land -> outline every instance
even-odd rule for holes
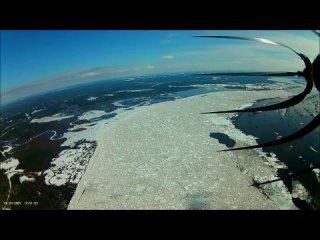
[[[90,175],[90,170],[86,171],[88,163],[92,161],[97,162],[96,157],[92,158],[94,152],[109,151],[111,155],[102,153],[103,158],[95,167],[102,167],[101,171],[97,169],[97,187],[90,178],[89,181],[100,195],[79,208],[118,209],[248,209],[295,209],[290,198],[306,200],[309,204],[311,196],[319,201],[319,173],[315,171],[311,177],[301,178],[294,183],[282,182],[265,186],[259,189],[250,186],[253,180],[258,181],[269,180],[307,167],[311,164],[317,164],[319,145],[317,130],[308,136],[282,149],[291,151],[276,152],[274,148],[265,152],[255,150],[221,154],[216,151],[220,149],[266,141],[284,136],[289,132],[299,129],[318,113],[319,103],[307,98],[298,106],[288,110],[272,111],[271,116],[262,113],[249,115],[251,124],[247,124],[246,115],[199,115],[200,111],[223,110],[255,104],[267,104],[271,101],[277,102],[289,95],[302,91],[304,81],[292,83],[292,79],[278,80],[263,78],[238,78],[197,77],[187,74],[148,76],[133,79],[109,81],[83,85],[30,98],[2,108],[0,120],[0,189],[0,209],[66,209],[84,172]],[[234,192],[236,187],[249,194],[239,198],[240,205],[230,201],[223,206],[221,199],[238,198]],[[90,188],[82,188],[80,183],[78,192],[83,195],[90,194]],[[115,187],[122,182],[133,191]],[[252,198],[255,204],[249,204],[252,193],[260,197]],[[136,203],[125,204],[125,198],[129,198]],[[237,125],[235,119],[240,119],[245,126]],[[101,197],[105,193],[119,205],[115,205],[107,196]],[[115,173],[119,173],[119,178],[111,179]],[[173,199],[169,199],[167,192],[172,192]],[[103,185],[115,190],[105,191]],[[166,168],[172,168],[176,173],[169,172]],[[98,205],[99,199],[107,205]],[[217,96],[203,95],[212,92]],[[237,175],[239,171],[243,174],[241,178]],[[319,204],[312,204],[318,210]],[[186,97],[190,100],[177,100]],[[230,189],[222,190],[223,185]],[[79,203],[83,203],[78,194]],[[255,125],[262,122],[269,124]],[[281,121],[264,121],[270,119]],[[300,208],[301,204],[293,203]],[[117,145],[117,150],[111,148]],[[246,126],[253,126],[249,130]]]

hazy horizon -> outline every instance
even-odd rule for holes
[[[318,52],[318,37],[310,31],[251,31],[218,31],[206,30],[202,31],[170,30],[166,31],[152,30],[119,30],[115,31],[103,30],[99,31],[69,30],[60,31],[54,30],[38,30],[36,31],[1,31],[1,105],[12,103],[23,98],[81,84],[131,76],[174,72],[239,70],[266,71],[294,71],[303,70],[304,64],[298,57],[287,49],[265,44],[223,39],[203,39],[191,37],[198,35],[227,35],[261,37],[286,44],[299,52],[306,54],[312,62]]]

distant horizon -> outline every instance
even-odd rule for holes
[[[6,107],[12,104],[12,105],[17,104],[22,101],[24,100],[28,100],[32,98],[35,98],[47,95],[48,94],[71,89],[77,88],[82,86],[89,85],[97,84],[109,81],[120,81],[125,80],[131,78],[143,77],[154,76],[158,76],[170,74],[194,74],[214,72],[218,72],[220,71],[198,70],[191,70],[189,71],[174,71],[170,72],[152,73],[148,73],[140,75],[134,75],[136,76],[131,75],[122,77],[118,77],[106,79],[102,79],[90,82],[78,83],[68,86],[51,89],[42,92],[38,92],[31,95],[25,96],[17,99],[11,100],[13,101],[2,103],[4,102],[0,101],[0,107]],[[242,72],[250,71],[245,69],[239,71],[235,70],[229,71],[231,73],[235,71],[238,72]],[[283,79],[288,77],[270,77],[271,78],[279,78]],[[268,77],[266,76],[260,76],[263,77]],[[290,77],[288,78],[293,78],[295,77]],[[298,77],[296,78],[300,78],[302,77]]]
[[[212,71],[301,71],[304,67],[303,62],[289,50],[276,46],[265,44],[223,39],[206,39],[192,38],[197,35],[229,35],[255,37],[261,37],[286,44],[297,51],[306,54],[312,62],[318,51],[318,37],[310,31],[304,30],[269,30],[265,31],[255,30],[164,30],[69,30],[65,31],[51,30],[11,30],[7,31],[1,30],[1,107],[9,104],[30,97],[69,87],[100,81],[129,77],[139,75],[158,74],[174,72]]]
[[[1,107],[5,107],[8,105],[18,103],[21,101],[26,100],[30,98],[36,97],[40,97],[47,94],[70,89],[80,87],[86,85],[97,84],[95,83],[110,81],[118,81],[124,80],[129,78],[140,77],[146,77],[152,75],[156,75],[175,74],[180,74],[187,73],[185,74],[196,72],[202,72],[200,71],[179,72],[173,71],[175,72],[170,72],[152,73],[148,73],[141,75],[134,76],[132,75],[121,77],[116,78],[104,79],[97,80],[92,82],[78,83],[68,86],[52,89],[47,90],[47,91],[35,93],[31,95],[25,96],[18,99],[13,100],[9,102],[4,103],[1,101],[0,103]]]
[[[137,76],[130,75],[122,77],[113,78],[96,80],[96,81],[82,83],[78,83],[68,86],[52,89],[50,89],[46,91],[36,93],[16,99],[12,100],[13,101],[2,103],[4,102],[0,101],[0,105],[1,107],[5,107],[11,104],[15,104],[20,102],[21,101],[26,100],[30,98],[37,97],[51,93],[70,89],[80,87],[86,85],[96,84],[96,83],[108,81],[119,81],[124,80],[129,78],[144,77],[150,76],[152,75],[156,75],[177,74],[181,74],[185,73],[188,74],[204,72],[209,72],[207,71],[203,71],[197,70],[199,71],[187,71],[189,72],[183,71],[164,72],[158,73],[148,73],[141,75],[135,75]],[[212,71],[210,72],[214,72],[216,71]]]

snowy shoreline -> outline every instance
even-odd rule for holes
[[[256,143],[255,138],[244,134],[234,127],[230,119],[233,114],[217,115],[200,115],[200,111],[214,110],[220,110],[246,107],[259,99],[274,97],[289,97],[289,93],[285,91],[256,91],[249,92],[236,91],[204,94],[181,99],[171,102],[164,102],[153,105],[137,107],[131,111],[126,111],[112,118],[108,124],[103,126],[97,138],[97,147],[78,185],[75,193],[69,205],[68,209],[190,209],[191,202],[206,202],[206,209],[296,209],[291,200],[291,196],[281,181],[269,186],[273,189],[259,189],[249,186],[253,178],[257,180],[266,178],[271,179],[275,177],[277,162],[276,156],[267,157],[261,150],[252,150],[245,153],[240,151],[236,153],[217,153],[216,151],[226,147],[209,138],[210,131],[219,131],[225,133],[234,139],[241,145],[250,145]],[[198,163],[193,161],[195,157],[205,166],[203,171],[210,171],[209,175],[212,182],[202,179],[205,175],[200,172]],[[192,177],[203,180],[198,182],[181,176],[179,180],[175,174],[181,172],[191,172]],[[227,180],[230,175],[223,172],[232,172],[237,178],[236,188]],[[227,197],[231,201],[223,202],[222,196]],[[212,180],[213,175],[217,182],[224,182],[219,184]],[[248,163],[247,156],[254,159]],[[214,197],[217,193],[221,195],[218,199]],[[197,165],[193,170],[192,164]],[[211,192],[208,196],[203,193]],[[199,138],[198,143],[193,140]],[[191,201],[190,196],[196,198]]]

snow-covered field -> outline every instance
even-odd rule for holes
[[[27,182],[34,182],[35,180],[36,179],[32,177],[28,177],[24,175],[22,176],[20,176],[19,181],[20,179],[20,183]]]
[[[94,152],[96,145],[101,143],[98,140],[101,132],[107,123],[109,124],[117,119],[117,115],[113,118],[99,120],[93,125],[90,123],[77,124],[71,123],[71,128],[60,138],[66,138],[66,141],[62,143],[61,147],[69,147],[71,148],[62,151],[57,158],[52,159],[50,167],[44,173],[46,185],[52,185],[61,186],[67,184],[67,183],[76,184],[80,181],[82,175]],[[109,113],[99,110],[88,111],[79,116],[77,120],[87,120],[89,121],[110,114],[122,114],[127,111],[122,109],[118,109]],[[75,131],[80,130],[82,131]]]
[[[4,154],[10,153],[8,152],[12,151],[13,147],[10,145],[6,145],[5,144],[4,149],[3,151],[0,151],[1,152],[4,157],[6,155]]]
[[[17,167],[19,163],[18,159],[12,158],[10,158],[0,163],[0,169],[6,170],[8,172],[14,171],[16,167]]]
[[[48,185],[54,185],[59,186],[64,185],[68,182],[73,184],[77,184],[79,182],[82,175],[90,159],[93,154],[95,147],[95,143],[89,142],[85,142],[77,145],[77,149],[70,149],[64,150],[60,153],[58,157],[53,159],[51,163],[51,167],[48,170],[44,171],[45,179],[45,183]]]
[[[30,113],[32,114],[32,115],[45,109],[36,109]]]
[[[89,120],[100,117],[107,114],[107,112],[99,110],[91,110],[93,111],[88,111],[84,113],[80,116],[79,115],[78,120]]]
[[[8,159],[0,163],[0,169],[4,170],[6,172],[4,173],[7,177],[9,182],[9,192],[7,197],[7,201],[9,199],[11,192],[12,187],[11,180],[11,176],[12,178],[15,174],[19,174],[23,173],[23,170],[19,169],[16,169],[19,163],[19,160],[14,158],[8,158]]]
[[[30,123],[43,123],[47,122],[58,121],[69,118],[73,117],[73,115],[66,116],[60,113],[56,114],[55,114],[51,116],[43,117],[45,118],[36,119],[36,118],[31,120]]]
[[[91,97],[87,98],[87,101],[94,101],[98,98],[96,97]]]

